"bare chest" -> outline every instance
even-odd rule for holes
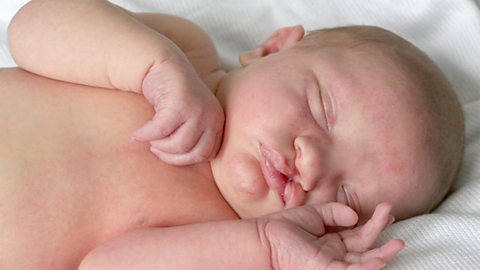
[[[208,163],[190,167],[172,167],[161,162],[148,151],[148,146],[130,141],[130,133],[152,116],[151,107],[141,97],[130,94],[60,83],[25,74],[1,74],[4,83],[0,87],[0,126],[2,130],[0,152],[0,239],[0,258],[1,268],[9,269],[9,262],[18,266],[19,262],[28,263],[21,269],[31,269],[43,264],[50,269],[67,269],[67,265],[76,265],[91,248],[102,242],[135,227],[148,226],[167,226],[218,219],[235,218],[235,214],[225,202],[214,184]],[[32,258],[26,262],[25,257]]]

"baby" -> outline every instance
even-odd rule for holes
[[[399,220],[431,211],[445,195],[458,170],[462,154],[463,122],[461,109],[447,80],[429,59],[411,44],[388,31],[373,27],[348,27],[315,31],[305,37],[302,26],[281,28],[258,48],[240,56],[241,68],[227,72],[221,69],[215,49],[209,37],[197,26],[181,18],[162,14],[135,14],[103,1],[38,1],[30,1],[14,18],[9,28],[9,39],[12,55],[21,67],[42,77],[16,69],[0,70],[0,125],[2,129],[0,155],[3,165],[0,169],[0,269],[77,269],[91,269],[185,269],[189,268],[274,269],[303,269],[344,268],[353,263],[360,269],[378,269],[404,246],[400,240],[392,240],[380,248],[371,247],[381,231],[395,219]],[[144,94],[110,91],[100,88],[117,89]]]

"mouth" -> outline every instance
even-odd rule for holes
[[[271,189],[276,191],[281,200],[284,206],[286,204],[286,200],[285,196],[287,184],[293,180],[288,174],[285,174],[285,169],[278,161],[277,153],[261,145],[260,152],[260,163],[262,172],[267,184]]]

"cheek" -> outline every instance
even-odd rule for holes
[[[246,152],[240,150],[236,150],[225,154],[222,161],[224,175],[222,176],[224,181],[228,181],[229,189],[232,195],[243,201],[244,200],[250,201],[251,200],[256,200],[264,197],[268,191],[268,187],[263,179],[263,177],[259,163],[255,157]]]
[[[237,116],[235,125],[238,129],[238,134],[243,134],[248,137],[266,142],[286,139],[293,140],[295,136],[297,136],[299,132],[307,132],[317,125],[313,122],[312,122],[310,113],[293,99],[280,106],[269,103],[257,104],[257,106],[253,108],[251,107],[249,111],[244,110]]]
[[[281,209],[281,205],[276,204],[274,195],[268,187],[263,177],[258,161],[253,157],[246,154],[241,154],[237,151],[234,156],[223,156],[220,165],[223,172],[219,175],[215,175],[215,180],[221,192],[225,199],[236,212],[243,218],[249,218],[264,215]]]
[[[271,124],[274,121],[277,125],[282,122],[289,123],[294,123],[300,119],[305,118],[308,111],[308,105],[305,96],[298,91],[281,85],[264,85],[264,87],[260,87],[259,84],[252,87],[243,87],[231,92],[226,110],[236,121],[250,125],[255,125],[259,126]]]

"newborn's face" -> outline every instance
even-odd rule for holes
[[[390,202],[393,206],[393,213],[398,220],[416,214],[427,204],[427,195],[433,188],[434,173],[429,172],[430,166],[423,145],[422,113],[410,91],[405,89],[411,86],[388,61],[360,54],[336,51],[314,52],[303,49],[290,49],[267,57],[239,70],[230,73],[220,86],[218,94],[226,113],[226,121],[223,144],[218,156],[212,163],[212,169],[218,186],[224,197],[242,218],[259,216],[283,209],[302,205],[337,201],[349,205],[359,214],[361,222],[367,220],[379,202]]]

